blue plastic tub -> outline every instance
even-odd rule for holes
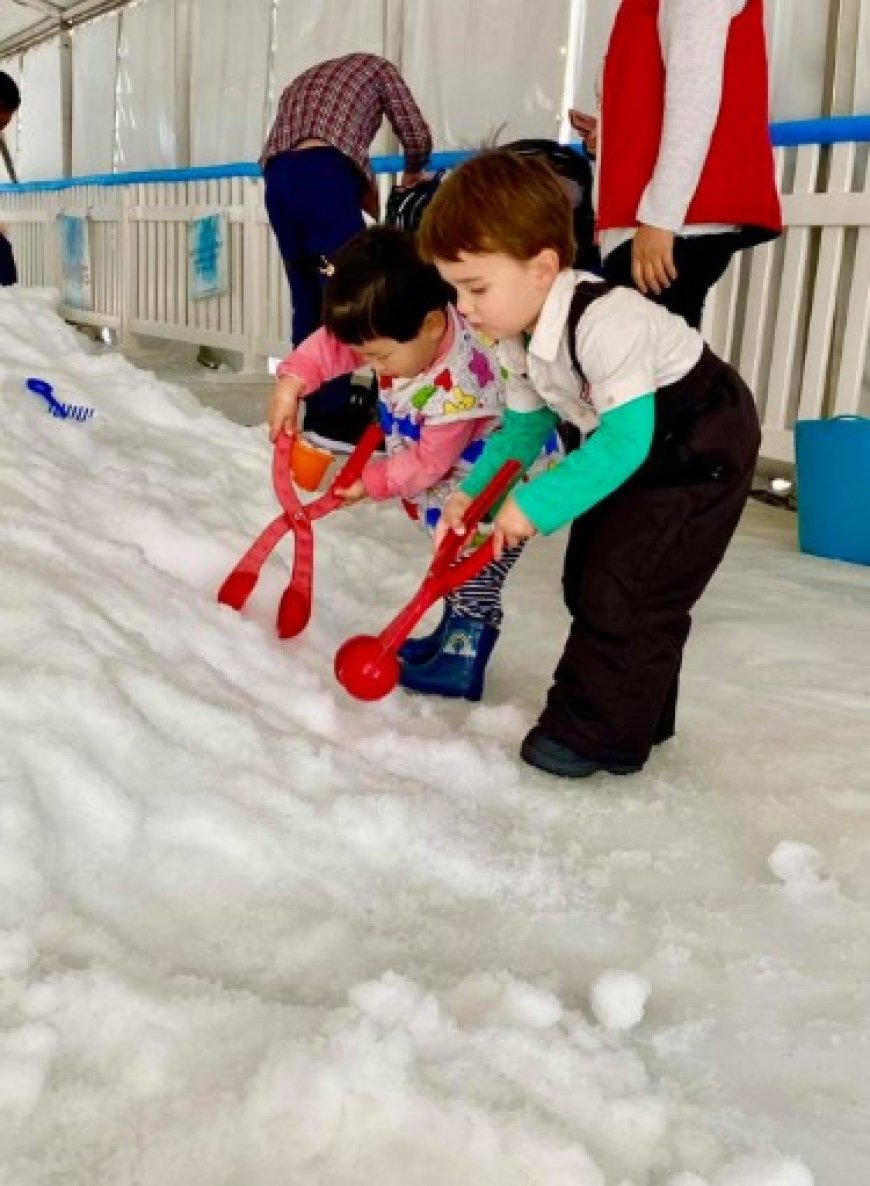
[[[831,419],[798,421],[795,426],[799,546],[802,552],[870,566],[870,419],[858,416],[840,416]]]

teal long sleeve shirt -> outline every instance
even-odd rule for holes
[[[655,425],[655,397],[649,392],[601,415],[599,428],[580,448],[569,454],[551,469],[514,488],[512,493],[519,508],[541,533],[550,534],[584,513],[621,486],[643,463],[649,454]],[[500,429],[490,437],[481,456],[460,487],[464,493],[474,497],[483,489],[505,461],[516,458],[525,471],[534,461],[558,419],[548,407],[531,412],[507,411]]]

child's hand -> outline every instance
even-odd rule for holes
[[[355,503],[365,498],[367,494],[363,481],[359,478],[349,486],[334,490],[334,493],[344,501],[348,505]]]
[[[508,497],[495,519],[493,526],[494,559],[500,559],[505,547],[513,547],[530,538],[538,532],[534,525],[520,509],[513,497]]]
[[[273,444],[282,430],[289,435],[297,430],[298,402],[304,388],[303,381],[291,374],[277,379],[270,396],[267,414],[270,440]]]
[[[446,502],[437,525],[434,540],[434,545],[437,549],[449,531],[453,530],[459,535],[465,535],[465,528],[462,521],[466,510],[472,501],[470,496],[460,491],[455,491]]]

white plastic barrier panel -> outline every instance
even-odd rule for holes
[[[167,174],[167,179],[121,184],[74,185],[55,191],[0,192],[0,222],[8,223],[22,284],[60,286],[58,214],[74,214],[87,219],[91,271],[90,308],[64,308],[63,313],[74,322],[115,327],[125,336],[141,334],[237,351],[245,371],[264,371],[267,358],[285,354],[290,340],[289,284],[263,207],[261,178],[250,168],[251,175],[209,177]],[[828,146],[813,144],[776,150],[786,231],[778,240],[738,255],[708,300],[703,328],[714,349],[736,366],[754,391],[763,425],[763,459],[792,462],[794,420],[846,413],[870,414],[870,389],[865,381],[870,333],[870,161],[865,143],[848,141]],[[194,300],[189,279],[188,238],[192,222],[212,213],[224,215],[226,288],[217,295]]]

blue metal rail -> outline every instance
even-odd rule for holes
[[[239,162],[228,164],[177,169],[134,171],[108,174],[98,174],[12,184],[0,184],[0,194],[15,194],[59,191],[89,185],[110,187],[144,183],[169,183],[216,180],[237,177],[258,177],[262,174],[259,165],[253,162]],[[781,122],[771,124],[771,139],[775,147],[791,147],[809,144],[830,144],[849,141],[870,142],[870,115],[849,116]],[[430,159],[430,168],[449,168],[475,154],[472,150],[435,152]],[[400,173],[404,166],[403,157],[398,154],[371,158],[375,173]]]

